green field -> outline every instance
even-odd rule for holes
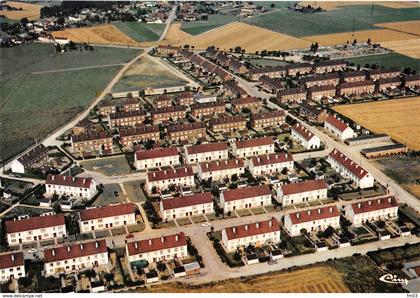
[[[278,32],[300,37],[305,36],[346,32],[351,32],[353,29],[353,18],[354,20],[354,31],[378,29],[374,24],[388,22],[418,20],[420,15],[420,8],[394,9],[376,5],[373,10],[373,16],[371,7],[361,6],[347,6],[342,9],[321,12],[311,14],[307,14],[291,11],[293,10],[284,9],[264,14],[244,20],[245,23],[258,26]]]
[[[356,65],[359,64],[362,68],[367,64],[377,64],[383,67],[388,68],[394,68],[401,69],[405,67],[409,67],[417,71],[420,71],[420,60],[412,58],[399,54],[395,53],[391,53],[389,54],[377,55],[373,55],[361,57],[351,58],[346,58],[346,61],[352,62]]]
[[[32,45],[0,49],[1,64],[0,89],[0,123],[2,134],[0,141],[0,159],[6,159],[16,154],[58,127],[66,123],[84,108],[107,84],[123,65],[106,66],[125,63],[138,54],[138,50],[115,48],[103,48],[95,47],[94,51],[77,51],[55,55],[52,45],[34,44]],[[105,67],[76,69],[86,67],[98,67],[105,65]]]
[[[121,31],[133,39],[139,42],[155,41],[158,40],[164,29],[166,25],[164,24],[150,24],[134,22],[116,22],[112,24],[114,25]]]
[[[227,15],[209,15],[209,17],[208,21],[201,21],[183,22],[181,28],[184,31],[192,35],[197,35],[208,31],[227,24],[235,21],[239,20],[239,18],[235,16]]]

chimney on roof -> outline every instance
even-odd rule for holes
[[[70,252],[71,251],[71,247],[69,246],[67,246],[67,251]]]
[[[54,247],[52,250],[52,255],[55,256],[56,254]]]
[[[236,232],[236,228],[234,227],[232,228],[234,235]]]
[[[95,243],[95,247],[98,248],[99,248],[99,242],[97,240]]]
[[[156,173],[154,171],[153,173],[153,177],[156,177]]]
[[[247,224],[244,226],[245,230],[248,230],[248,225]]]
[[[186,174],[188,172],[188,168],[186,166],[185,171]],[[174,171],[175,173],[175,170]]]
[[[329,208],[329,212],[332,213],[333,211],[333,207],[331,205]]]
[[[272,220],[273,222],[272,218],[270,221],[269,219],[269,225],[271,228],[273,224]]]
[[[177,233],[175,236],[175,240],[178,241],[179,241],[179,235]]]
[[[164,239],[165,240],[163,236],[161,238],[161,242],[164,243]]]
[[[256,224],[256,228],[258,229],[260,227],[260,223],[258,221]]]
[[[13,252],[11,255],[11,259],[13,263],[15,260],[15,256]]]
[[[84,250],[82,249],[84,248],[82,242],[80,245],[80,250]]]
[[[55,177],[55,175],[52,175],[52,181],[54,181]]]
[[[257,161],[260,162],[260,158],[258,157],[257,156]]]
[[[75,181],[75,177],[73,177],[71,178],[73,182]]]
[[[321,208],[318,208],[318,214],[321,214]]]
[[[308,210],[307,213],[309,216],[311,214],[311,210]]]
[[[134,242],[134,245],[135,249],[138,249],[138,243],[136,242]],[[150,241],[150,240],[149,239],[149,241]]]
[[[150,239],[148,241],[150,247],[152,244],[152,239]]]
[[[83,179],[83,184],[85,184],[86,180],[87,179]]]
[[[379,205],[381,203],[381,199],[378,199],[377,202]]]
[[[370,199],[368,202],[369,207],[372,203],[372,201]]]
[[[388,202],[391,203],[392,199],[391,197],[388,197]]]
[[[360,202],[357,204],[358,208],[361,208],[361,203]]]
[[[298,218],[300,217],[300,213],[298,211],[296,214],[297,219]]]

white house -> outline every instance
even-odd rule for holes
[[[253,223],[229,227],[222,230],[222,242],[224,246],[227,251],[231,251],[235,250],[239,247],[243,246],[247,246],[251,244],[259,247],[262,245],[270,243],[276,244],[280,242],[280,229],[278,221],[274,218],[264,221]]]
[[[79,177],[75,177],[62,175],[55,175],[49,174],[46,179],[46,194],[50,196],[56,194],[60,196],[63,195],[85,198],[89,200],[97,193],[97,185],[96,181],[92,178]]]
[[[212,196],[210,192],[204,192],[191,195],[173,198],[164,199],[160,201],[160,213],[163,220],[171,220],[185,217],[198,215],[203,214],[212,213],[214,209]]]
[[[324,180],[309,180],[301,182],[285,184],[280,186],[277,190],[277,198],[276,200],[284,206],[285,206],[318,200],[327,199],[327,194],[328,186]]]
[[[48,152],[49,152],[48,148],[43,145],[44,144],[39,144],[39,145],[25,153],[18,158],[13,161],[11,165],[11,169],[13,173],[19,173],[24,174],[28,168],[30,168],[36,164],[38,164],[42,165],[47,162],[48,158]]]
[[[305,127],[301,124],[297,123],[291,127],[291,135],[292,139],[296,141],[300,144],[306,149],[309,150],[313,149],[317,149],[321,146],[321,142],[318,136],[317,136],[311,132]]]
[[[266,174],[270,174],[280,172],[285,168],[289,170],[293,170],[294,166],[294,161],[292,155],[287,153],[275,153],[271,154],[263,155],[253,157],[248,163],[248,168],[252,175],[256,176],[260,176]]]
[[[179,259],[184,258],[188,256],[187,249],[187,243],[185,235],[182,231],[181,233],[171,235],[136,241],[132,242],[128,242],[126,245],[126,255],[129,262],[130,263],[142,260],[146,260],[150,264],[159,261],[164,260]]]
[[[223,191],[220,195],[220,207],[224,209],[224,212],[233,211],[233,210],[251,208],[261,206],[272,205],[272,194],[269,185],[259,185],[257,186],[253,186],[242,188],[234,189]]]
[[[203,180],[206,180],[210,178],[214,181],[220,180],[224,178],[231,178],[232,175],[237,175],[238,177],[245,172],[244,160],[240,158],[235,159],[217,161],[213,161],[201,163],[199,165],[198,173],[198,177]]]
[[[0,282],[4,282],[8,281],[12,279],[18,279],[26,275],[24,263],[24,257],[22,252],[9,252],[0,254]]]
[[[374,179],[372,175],[352,160],[336,149],[334,149],[328,156],[327,161],[336,172],[340,174],[340,175],[353,181],[356,186],[362,188],[366,188],[373,187],[374,183]]]
[[[153,168],[163,167],[170,166],[175,166],[180,165],[180,157],[178,153],[178,148],[174,147],[169,148],[159,148],[148,150],[140,150],[136,151],[135,156],[135,160],[134,162],[136,169],[141,170]]]
[[[355,203],[345,206],[345,214],[346,218],[352,222],[354,226],[359,226],[363,224],[367,221],[372,221],[388,219],[394,219],[398,217],[398,203],[395,197],[389,197],[387,198],[373,199],[366,201]]]
[[[287,214],[284,218],[284,225],[285,229],[289,232],[291,236],[297,236],[301,234],[301,230],[304,229],[308,232],[312,232],[324,230],[330,226],[337,229],[340,225],[340,212],[336,206],[317,208],[314,209]]]
[[[109,263],[109,259],[108,252],[105,240],[96,240],[98,241],[93,241],[78,243],[72,243],[44,249],[44,270],[46,276],[57,275],[62,273],[77,272],[93,268],[101,268],[106,269]]]
[[[191,166],[186,166],[175,169],[165,170],[156,171],[147,173],[146,182],[146,188],[150,193],[154,187],[160,190],[164,190],[170,186],[173,185],[184,187],[192,187],[195,185],[194,180],[194,174]]]
[[[274,153],[275,148],[273,139],[270,137],[262,137],[260,138],[250,139],[241,141],[237,141],[232,144],[232,154],[237,157],[246,157],[255,156]]]
[[[124,204],[110,205],[102,207],[96,207],[83,210],[79,213],[79,227],[81,233],[85,233],[93,231],[98,230],[128,225],[136,223],[136,215],[135,215],[137,208],[135,204],[131,203]]]
[[[7,237],[7,241],[9,245],[17,245],[23,243],[35,242],[39,240],[45,240],[65,237],[67,234],[64,216],[63,214],[59,214],[55,215],[49,215],[6,221],[5,225]]]
[[[216,143],[203,144],[188,146],[184,146],[185,157],[186,163],[192,164],[194,163],[198,163],[216,160],[228,159],[228,147],[226,143],[222,142],[214,142]]]
[[[202,104],[203,103],[215,102],[217,101],[217,97],[216,95],[200,93],[197,93],[194,97],[195,102]]]
[[[353,138],[355,134],[353,130],[345,123],[334,116],[330,115],[326,119],[323,126],[335,136],[344,141],[345,140],[351,138]]]

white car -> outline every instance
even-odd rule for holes
[[[204,222],[200,225],[203,227],[209,227],[210,225],[210,223],[208,222]]]
[[[37,249],[33,248],[31,249],[30,250],[29,248],[28,253],[37,253],[38,252]]]

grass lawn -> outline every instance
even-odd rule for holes
[[[103,174],[107,176],[119,175],[128,174],[130,173],[130,167],[124,155],[113,157],[108,158],[94,159],[80,162],[87,171],[94,171]]]
[[[125,227],[116,227],[118,228],[113,228],[111,231],[113,236],[122,235],[126,233]]]
[[[236,210],[237,214],[241,217],[248,216],[252,215],[251,211],[248,209],[244,209],[240,210]]]
[[[154,41],[158,40],[163,31],[165,27],[165,24],[150,24],[135,22],[116,22],[112,24],[114,25],[121,31],[133,39],[139,42]]]
[[[211,221],[221,218],[221,216],[217,217],[216,218],[216,213],[208,213],[210,214],[206,214],[206,216],[209,222],[210,221]]]
[[[182,23],[181,29],[186,32],[192,35],[197,35],[208,31],[227,24],[238,20],[239,18],[234,16],[228,15],[220,15],[216,14],[218,15],[209,15],[209,17],[207,21],[198,21],[186,22]]]
[[[346,58],[346,61],[354,63],[355,65],[359,65],[363,67],[367,64],[377,64],[383,67],[388,68],[394,68],[401,69],[404,67],[410,67],[418,72],[420,69],[420,64],[418,59],[411,58],[397,53],[389,53],[391,54],[375,55],[360,57],[350,58]]]
[[[265,213],[264,208],[260,207],[255,208],[251,209],[251,210],[254,215],[256,215],[260,214]]]
[[[95,231],[95,233],[94,231],[96,238],[101,238],[110,237],[111,235],[111,234],[109,230],[101,230],[99,231]]]
[[[145,227],[144,223],[140,223],[138,224],[128,225],[127,228],[128,232],[131,233],[140,232],[144,230],[145,228]]]
[[[353,17],[354,19],[354,31],[364,30],[379,29],[373,25],[377,23],[418,20],[420,8],[397,9],[393,9],[381,6],[375,6],[373,16],[371,10],[363,6],[347,6],[342,9],[333,10],[310,14],[306,14],[284,9],[269,13],[263,14],[246,20],[243,22],[271,30],[299,37],[344,32],[351,32],[353,29]]]
[[[177,219],[176,222],[179,223],[177,224],[181,226],[191,224],[191,220],[188,218],[180,218],[182,219]]]
[[[92,206],[103,206],[111,204],[122,203],[123,201],[123,195],[120,187],[119,184],[113,183],[115,184],[105,184],[103,193],[92,203]],[[118,196],[114,195],[116,190],[118,192]]]
[[[124,188],[128,197],[130,201],[135,202],[145,202],[146,200],[146,198],[140,186],[140,183],[136,181],[130,181],[132,182],[127,182],[123,183]]]
[[[1,66],[2,74],[0,78],[0,113],[2,136],[0,140],[0,151],[3,159],[9,158],[45,136],[53,130],[69,121],[87,105],[105,86],[122,66],[114,66],[69,70],[69,68],[87,67],[125,63],[134,57],[140,51],[128,49],[95,47],[94,51],[76,51],[55,55],[53,45],[37,44],[30,45],[8,48],[0,48]],[[40,71],[44,73],[35,73]]]
[[[191,216],[191,220],[194,222],[192,223],[201,223],[206,221],[206,217],[205,219],[204,215],[200,215],[192,217]]]
[[[172,228],[176,227],[176,225],[175,221],[170,221],[166,222],[162,222],[160,225],[160,228],[166,229],[167,228]]]

